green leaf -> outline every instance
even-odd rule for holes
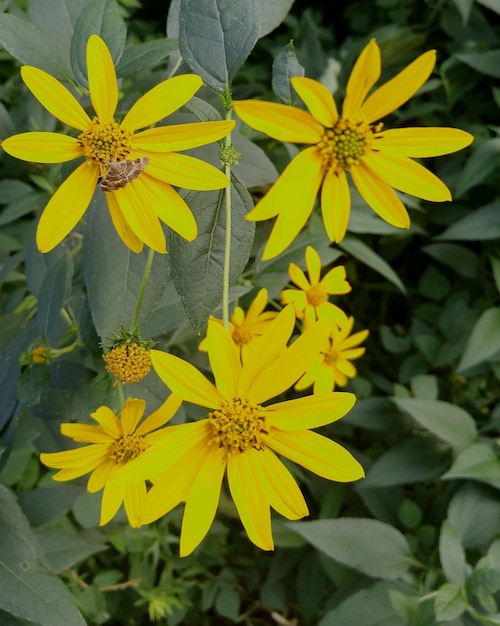
[[[439,393],[438,381],[436,376],[428,375],[416,375],[411,380],[411,385],[412,393],[418,398],[433,401],[437,400]]]
[[[108,549],[104,535],[100,534],[95,531],[90,532],[79,530],[78,533],[69,534],[58,528],[43,528],[35,530],[35,536],[42,547],[52,570],[56,573],[60,573],[68,570],[80,562],[97,553]]]
[[[225,94],[227,85],[231,84],[236,73],[252,50],[259,36],[261,20],[257,3],[252,0],[240,0],[236,3],[232,0],[185,0],[180,4],[179,23],[179,45],[183,58],[193,71],[201,76],[204,82],[220,93]]]
[[[270,2],[267,0],[257,0],[257,3],[260,8],[260,18],[259,39],[267,35],[281,24],[289,12],[294,0],[274,0]]]
[[[446,519],[442,525],[440,534],[439,545],[439,551],[441,564],[446,577],[449,582],[460,585],[465,582],[467,573],[466,568],[465,552],[461,542],[460,535],[454,526]]]
[[[401,419],[401,415],[389,398],[381,397],[373,397],[359,400],[343,419],[343,422],[352,424],[362,428],[384,432],[393,432],[405,425]]]
[[[71,282],[73,274],[73,264],[72,257],[66,249],[66,254],[52,267],[46,276],[41,286],[38,297],[37,318],[38,327],[41,335],[44,337],[48,337],[62,308],[69,297],[71,290]]]
[[[87,74],[86,53],[88,38],[93,34],[98,34],[105,42],[115,63],[120,59],[124,47],[126,36],[126,28],[115,0],[90,0],[80,14],[76,23],[73,37],[71,43],[71,65],[77,82],[84,87],[88,87]]]
[[[462,372],[490,359],[500,355],[500,308],[492,307],[483,312],[473,328],[468,340],[463,354],[457,369],[458,372]]]
[[[452,479],[469,478],[490,484],[500,490],[500,460],[490,446],[482,443],[478,443],[470,446],[458,454],[450,469],[441,478],[445,480]]]
[[[14,188],[20,191],[12,199],[2,211],[0,218],[0,225],[8,224],[29,213],[33,212],[34,208],[42,206],[45,200],[45,194],[35,191],[29,186],[22,184],[25,190],[21,191],[21,182],[18,186],[10,184],[11,189],[8,191],[9,195],[14,195]],[[5,203],[5,197],[1,200]]]
[[[171,234],[169,245],[172,272],[176,287],[191,323],[199,333],[209,317],[222,300],[226,222],[225,192],[221,191],[189,192],[185,199],[195,215],[198,226],[198,237],[192,242],[188,242],[175,233]],[[241,183],[233,176],[231,188],[231,251],[229,277],[230,287],[238,280],[249,259],[254,234],[255,224],[243,218],[253,205],[252,199]]]
[[[462,196],[469,190],[487,180],[498,165],[498,161],[497,157],[500,152],[500,137],[485,140],[476,150],[475,150],[467,161],[458,181],[457,187],[454,192],[454,197],[458,198]]]
[[[300,535],[309,543],[331,558],[372,577],[392,580],[403,577],[409,569],[409,546],[404,536],[396,528],[373,519],[349,518],[329,520],[320,520],[309,522],[291,522],[286,525]]]
[[[467,600],[463,586],[450,583],[446,583],[438,589],[434,598],[434,609],[438,623],[454,620],[464,613],[467,606]]]
[[[173,52],[178,51],[178,44],[177,40],[169,39],[155,39],[157,40],[148,41],[125,49],[121,58],[116,67],[117,76],[121,78],[153,67],[165,59]]]
[[[470,249],[458,244],[448,243],[435,243],[422,247],[421,250],[430,256],[452,269],[458,274],[466,278],[474,278],[478,275],[479,267],[479,260],[477,255],[473,253]]]
[[[468,241],[497,239],[500,235],[500,221],[498,218],[500,211],[500,200],[496,200],[481,207],[453,224],[444,231],[437,239],[442,240],[459,240]]]
[[[122,325],[129,329],[132,321],[147,261],[148,252],[145,248],[139,255],[130,251],[119,238],[114,230],[103,193],[97,193],[86,214],[86,227],[84,237],[83,264],[85,280],[94,323],[102,342],[118,331]],[[139,319],[139,328],[146,324],[164,291],[170,276],[168,256],[155,253]]]
[[[285,48],[278,53],[273,62],[272,71],[272,88],[278,99],[285,104],[292,105],[296,99],[297,95],[291,84],[290,79],[296,76],[304,76],[305,70],[298,60],[295,52],[295,48],[291,40]]]
[[[337,245],[342,249],[386,278],[391,282],[404,294],[406,293],[405,287],[400,279],[391,267],[387,263],[386,261],[360,240],[348,235]]]
[[[379,457],[370,468],[364,481],[359,484],[360,489],[371,487],[383,487],[406,484],[432,479],[441,475],[449,465],[450,457],[449,448],[441,443],[433,437],[425,436],[413,436],[393,446]]]
[[[457,448],[463,447],[474,441],[477,436],[475,422],[467,412],[459,407],[446,402],[421,398],[393,398],[393,402],[397,405],[400,410],[408,414],[422,426],[444,441]]]
[[[3,591],[0,595],[0,609],[11,616],[30,621],[38,626],[86,626],[70,594],[60,579],[48,569],[42,556],[40,548],[22,512],[14,498],[6,488],[0,485],[0,587]]]
[[[18,397],[21,402],[29,406],[37,404],[39,401],[44,388],[50,377],[50,370],[48,365],[44,363],[39,364],[35,364],[27,368],[22,372],[18,382]]]
[[[481,52],[459,53],[456,56],[459,60],[475,70],[487,76],[491,76],[496,78],[500,78],[500,50],[487,50],[489,51]]]
[[[447,518],[461,534],[463,546],[468,547],[479,547],[489,545],[494,538],[500,526],[500,500],[496,491],[487,485],[466,481],[454,494],[447,509]]]
[[[231,139],[235,150],[242,155],[234,167],[233,172],[246,188],[254,188],[272,184],[278,177],[278,173],[273,163],[262,149],[242,135],[237,132],[232,132]]]
[[[500,259],[495,258],[494,256],[490,256],[489,258],[492,268],[493,275],[496,287],[498,292],[500,293]]]
[[[50,486],[37,488],[24,491],[19,495],[19,503],[32,526],[39,526],[69,511],[78,496],[85,492],[85,487],[72,484],[51,481]]]

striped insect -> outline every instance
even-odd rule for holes
[[[124,187],[129,183],[138,178],[147,166],[149,162],[149,157],[141,157],[134,160],[127,160],[105,163],[109,166],[105,178],[101,181],[100,189],[104,192],[111,192]]]

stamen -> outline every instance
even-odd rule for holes
[[[133,133],[123,128],[115,122],[101,123],[97,117],[94,117],[89,129],[78,136],[79,143],[82,148],[84,156],[89,160],[100,165],[102,172],[108,171],[109,163],[119,162],[126,160],[131,151],[131,138]]]
[[[328,300],[328,295],[324,289],[319,285],[314,285],[309,288],[306,294],[307,300],[310,305],[315,307],[319,306]]]
[[[326,129],[322,139],[317,145],[323,158],[326,167],[339,173],[359,163],[360,158],[369,151],[373,141],[373,135],[380,130],[381,125],[373,126],[369,126],[363,123],[354,123],[347,119],[339,118],[334,127]]]
[[[115,464],[119,464],[126,463],[138,457],[146,450],[148,446],[143,437],[131,434],[132,435],[125,435],[113,442],[110,447],[109,455]]]
[[[212,437],[211,442],[224,449],[227,456],[241,453],[251,448],[258,450],[263,450],[262,435],[268,433],[265,414],[265,407],[255,404],[244,398],[236,398],[209,414],[208,418],[212,429]]]
[[[233,341],[236,345],[240,346],[249,343],[253,338],[252,334],[248,329],[243,326],[238,326],[233,330],[232,337]]]
[[[151,367],[151,360],[150,351],[137,343],[123,343],[114,348],[102,356],[106,364],[105,369],[115,376],[116,380],[126,384],[140,381],[147,375]]]

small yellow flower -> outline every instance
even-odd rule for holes
[[[171,419],[179,407],[180,401],[176,396],[170,395],[165,403],[138,426],[146,408],[144,400],[129,398],[124,405],[119,419],[107,406],[102,406],[90,415],[99,425],[67,423],[61,424],[61,433],[75,441],[91,444],[76,449],[53,453],[42,453],[39,458],[46,466],[60,470],[52,478],[57,481],[71,480],[91,472],[87,486],[89,493],[95,493],[103,489],[100,524],[102,525],[112,520],[123,501],[129,522],[134,527],[140,526],[139,518],[142,504],[146,494],[146,486],[144,481],[135,481],[127,485],[117,484],[114,480],[117,471],[132,460],[144,453],[157,439],[162,437],[162,431],[158,429]]]
[[[309,326],[317,319],[323,319],[331,325],[336,322],[340,324],[346,321],[347,317],[341,309],[329,301],[329,296],[349,293],[352,289],[346,278],[346,272],[343,266],[332,268],[321,280],[321,258],[314,248],[309,245],[306,249],[306,263],[309,279],[297,265],[292,262],[289,266],[289,275],[292,282],[299,287],[299,290],[293,289],[286,289],[281,292],[281,303],[286,304],[293,303],[298,320],[304,318],[305,325]]]
[[[151,361],[150,350],[145,348],[140,343],[126,342],[116,346],[107,353],[102,356],[106,364],[105,369],[114,376],[116,380],[125,384],[137,382],[141,380],[149,373],[151,366]]]
[[[47,253],[65,238],[84,214],[94,194],[99,177],[105,177],[116,163],[144,158],[146,164],[141,174],[123,187],[105,193],[109,210],[115,229],[125,244],[134,252],[140,252],[144,244],[159,252],[166,253],[165,239],[160,220],[190,242],[197,236],[197,227],[193,213],[172,186],[198,190],[210,190],[228,187],[228,178],[213,166],[193,157],[178,152],[219,140],[228,134],[234,126],[234,121],[218,121],[147,128],[182,107],[202,85],[201,77],[193,74],[179,76],[163,81],[137,100],[120,123],[114,120],[118,99],[118,85],[111,55],[104,41],[98,35],[90,35],[87,46],[87,62],[90,99],[96,115],[91,118],[69,90],[49,74],[35,67],[25,66],[21,68],[21,75],[27,87],[46,109],[63,123],[81,132],[77,137],[50,132],[29,132],[15,135],[3,141],[1,146],[9,154],[20,159],[42,163],[60,163],[83,157],[84,161],[62,184],[45,207],[38,225],[36,239],[39,250]]]
[[[213,320],[209,322],[207,337],[208,354],[215,381],[215,386],[192,365],[173,355],[156,350],[152,351],[153,366],[159,376],[174,393],[184,400],[208,408],[207,418],[166,430],[163,440],[159,441],[134,462],[123,468],[117,480],[124,482],[156,476],[155,483],[146,497],[142,511],[142,523],[148,523],[159,518],[182,501],[186,502],[182,526],[180,545],[181,557],[190,554],[204,538],[215,517],[223,480],[226,470],[230,492],[249,538],[262,549],[270,550],[274,548],[271,524],[271,507],[289,519],[298,519],[308,514],[307,505],[294,478],[278,456],[285,457],[328,479],[344,482],[355,481],[363,476],[363,469],[350,453],[337,443],[310,430],[341,419],[355,403],[354,394],[334,392],[267,404],[268,400],[285,392],[297,381],[318,354],[328,335],[328,326],[322,321],[317,322],[287,347],[295,325],[293,307],[287,306],[271,321],[245,360],[241,362],[238,349],[225,329]]]
[[[48,353],[47,349],[42,346],[38,346],[31,350],[31,359],[32,363],[36,364],[40,364],[45,363],[49,360],[50,356]]]
[[[408,213],[393,188],[416,197],[436,202],[451,200],[451,194],[443,182],[413,159],[448,154],[466,147],[474,139],[468,132],[451,128],[411,128],[382,131],[382,124],[376,122],[399,107],[412,97],[430,76],[436,61],[435,50],[424,53],[392,79],[368,95],[381,76],[381,53],[375,40],[371,40],[360,54],[349,78],[341,115],[329,90],[317,81],[304,77],[295,77],[290,80],[309,112],[287,105],[249,100],[235,102],[234,107],[239,117],[250,126],[280,141],[311,145],[293,158],[269,192],[246,217],[256,222],[278,216],[264,251],[263,259],[271,259],[287,248],[307,222],[321,187],[321,206],[325,230],[332,241],[339,242],[345,236],[350,212],[350,194],[346,172],[350,173],[354,185],[370,207],[389,223],[399,228],[408,228],[410,224]]]
[[[358,347],[367,337],[370,331],[364,330],[351,335],[354,323],[354,317],[349,317],[341,324],[333,326],[330,335],[322,352],[307,369],[295,386],[295,390],[303,390],[312,385],[315,395],[333,391],[336,386],[345,388],[349,378],[353,378],[358,374],[351,361],[361,357],[367,350],[363,347]]]

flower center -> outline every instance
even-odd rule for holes
[[[339,353],[332,347],[323,353],[323,357],[325,365],[335,365],[339,357]]]
[[[122,161],[126,160],[131,151],[131,138],[133,133],[123,128],[115,122],[101,123],[97,117],[94,117],[89,129],[79,135],[78,140],[84,155],[87,159],[100,165],[102,171],[106,171],[110,163]]]
[[[119,464],[126,463],[139,456],[145,451],[148,446],[143,437],[131,434],[129,435],[125,435],[114,441],[111,445],[109,455],[115,464]]]
[[[248,343],[252,340],[253,336],[251,332],[243,326],[236,326],[232,334],[232,338],[234,343],[239,346],[244,345]]]
[[[373,141],[374,132],[380,131],[381,125],[373,126],[368,126],[364,123],[354,123],[347,119],[339,118],[334,126],[326,129],[322,139],[317,145],[319,149],[327,169],[332,169],[338,173],[351,167],[358,164],[360,159],[369,149]]]
[[[103,356],[103,358],[106,363],[105,369],[112,374],[119,381],[123,383],[129,383],[138,382],[144,378],[150,370],[151,366],[151,360],[150,351],[137,343],[124,343],[119,345]]]
[[[322,287],[318,284],[319,285],[314,285],[310,287],[306,293],[306,297],[309,304],[314,307],[318,307],[319,306],[328,300],[328,295]]]
[[[250,448],[258,450],[263,450],[262,436],[268,433],[265,414],[265,410],[262,406],[255,404],[244,398],[238,398],[226,403],[222,407],[210,413],[208,417],[212,432],[212,442],[225,449],[227,456],[241,453]]]

